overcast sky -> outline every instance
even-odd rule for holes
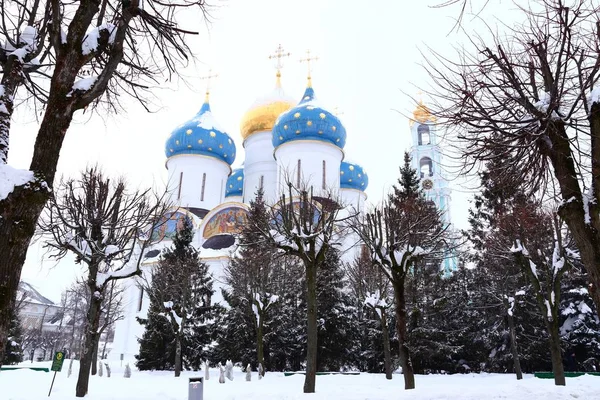
[[[403,153],[412,145],[407,116],[412,113],[415,104],[405,93],[416,96],[419,88],[429,85],[426,73],[420,65],[428,46],[438,51],[447,52],[451,46],[464,40],[464,34],[452,31],[459,8],[431,8],[443,0],[374,0],[367,2],[355,0],[230,0],[218,2],[211,23],[202,20],[200,14],[187,13],[183,18],[183,28],[197,30],[200,34],[188,39],[198,59],[183,71],[188,84],[180,81],[168,83],[156,90],[155,113],[149,114],[131,101],[125,113],[115,116],[80,115],[67,133],[59,164],[59,174],[73,175],[90,163],[98,162],[110,175],[124,174],[133,185],[163,187],[166,180],[164,142],[171,131],[198,111],[204,98],[205,82],[197,78],[212,68],[220,75],[212,84],[211,105],[213,113],[235,142],[238,150],[234,168],[245,159],[238,127],[243,114],[256,98],[271,91],[275,83],[275,69],[269,58],[279,43],[292,54],[285,62],[282,81],[287,93],[299,100],[306,84],[306,66],[298,62],[308,49],[320,58],[313,66],[313,85],[319,101],[331,109],[338,107],[347,132],[346,157],[364,166],[370,180],[367,192],[370,201],[377,203],[396,180]],[[69,259],[55,266],[53,262],[44,260],[38,244],[30,249],[22,278],[38,287],[45,296],[58,302],[61,292],[82,269]],[[28,168],[37,127],[32,111],[22,108],[17,111],[11,135],[9,162],[13,167]],[[460,178],[452,182],[452,217],[456,227],[466,227],[467,203],[473,192],[460,185]],[[488,21],[513,7],[511,2],[496,0],[485,11]],[[467,21],[472,29],[478,21]]]

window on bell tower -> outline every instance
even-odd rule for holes
[[[419,166],[420,178],[430,177],[433,176],[433,163],[430,157],[424,157],[420,159]]]
[[[418,144],[421,145],[427,145],[431,144],[431,140],[430,131],[429,125],[425,124],[420,124],[417,129],[418,139]]]

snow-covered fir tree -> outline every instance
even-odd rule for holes
[[[14,308],[11,312],[11,319],[8,333],[8,337],[4,351],[4,358],[2,364],[5,365],[10,365],[17,364],[23,361],[23,334],[19,316]]]
[[[269,370],[269,363],[265,361],[265,336],[269,331],[274,308],[279,299],[279,288],[277,284],[277,275],[280,274],[277,250],[261,233],[270,229],[269,215],[265,204],[263,191],[259,188],[254,199],[250,201],[250,208],[247,215],[248,223],[244,225],[238,239],[239,248],[237,253],[232,259],[230,264],[225,271],[225,280],[228,286],[224,296],[228,301],[231,308],[231,318],[237,318],[242,325],[238,324],[236,328],[245,327],[246,335],[252,333],[254,337],[255,351],[244,355],[244,365],[249,362],[257,368],[259,363]]]
[[[176,233],[172,247],[163,252],[151,275],[151,281],[144,284],[151,300],[147,321],[142,321],[147,327],[141,339],[137,365],[139,369],[174,369],[176,377],[184,366],[199,368],[205,356],[205,348],[211,341],[210,323],[214,317],[215,308],[211,306],[212,286],[212,278],[208,272],[208,267],[200,262],[198,251],[192,246],[193,230],[190,219],[184,219],[182,226]],[[162,355],[158,355],[154,352],[161,349],[168,350]]]
[[[360,351],[360,343],[358,313],[358,308],[346,289],[346,284],[338,250],[332,248],[327,251],[325,260],[317,272],[317,314],[319,323],[318,336],[318,350],[317,365],[318,371],[339,371],[353,366]]]

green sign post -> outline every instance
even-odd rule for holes
[[[52,364],[51,369],[51,371],[55,371],[52,381],[48,396],[49,397],[50,397],[52,389],[56,375],[56,373],[61,371],[64,360],[65,353],[62,351],[60,351],[55,353]]]

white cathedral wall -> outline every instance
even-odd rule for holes
[[[213,278],[213,287],[214,293],[211,299],[211,304],[217,304],[226,305],[222,295],[221,289],[227,286],[225,283],[224,274],[225,269],[229,262],[229,257],[220,257],[205,259],[202,258],[202,249],[201,251],[201,261],[207,264],[210,273]]]
[[[276,201],[276,192],[277,164],[273,156],[274,148],[272,142],[272,131],[255,132],[244,141],[245,154],[244,167],[244,202],[248,203],[255,195],[262,182],[264,194],[266,201],[270,203]]]
[[[361,213],[364,211],[364,207],[367,197],[364,192],[356,189],[345,189],[343,188],[339,190],[340,196],[340,200],[345,208],[340,211],[339,218],[342,219],[357,213]],[[355,258],[359,256],[361,247],[359,238],[357,234],[349,230],[345,232],[345,233],[341,241],[341,258],[342,262],[350,263],[354,261]]]
[[[124,289],[123,300],[123,318],[115,323],[115,334],[112,349],[108,356],[108,359],[115,362],[123,360],[123,365],[128,362],[133,368],[135,361],[135,355],[139,353],[139,346],[138,338],[141,338],[144,332],[144,327],[137,321],[136,317],[145,318],[147,315],[150,303],[147,293],[142,293],[139,284],[139,277],[119,281]],[[150,266],[146,266],[142,268],[143,277],[149,280],[151,275]]]
[[[226,163],[213,157],[198,155],[177,155],[168,159],[166,164],[168,171],[168,187],[171,194],[171,199],[174,203],[184,207],[200,208],[209,210],[223,202],[226,181],[231,171],[230,166]]]
[[[244,201],[244,197],[242,196],[227,196],[229,197],[225,197],[224,202],[230,202],[243,203]]]
[[[275,157],[277,161],[278,172],[277,175],[277,182],[278,194],[285,188],[287,179],[290,179],[295,186],[298,182],[298,166],[300,166],[300,182],[302,186],[312,187],[314,195],[326,195],[330,193],[337,195],[340,188],[340,166],[344,155],[342,150],[335,145],[320,141],[304,140],[297,140],[280,145],[275,151]]]

